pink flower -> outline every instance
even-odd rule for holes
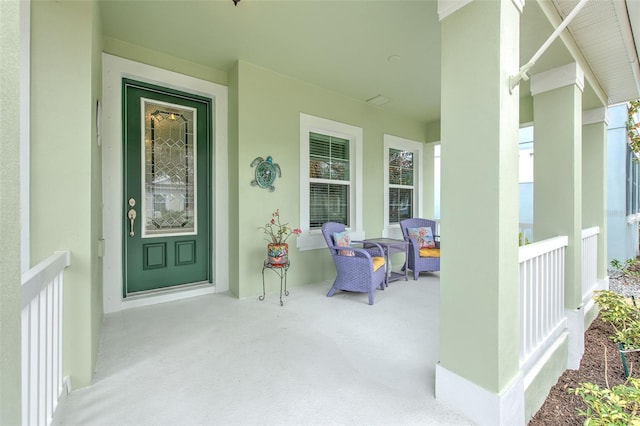
[[[281,223],[279,209],[276,209],[276,211],[272,213],[272,218],[265,226],[257,228],[263,230],[266,240],[271,243],[277,244],[281,244],[285,242],[292,233],[296,236],[301,235],[302,231],[300,228],[290,228],[287,223]]]

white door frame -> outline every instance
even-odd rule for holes
[[[227,132],[228,90],[225,86],[103,53],[102,107],[101,128],[103,191],[103,226],[104,238],[103,301],[105,313],[116,312],[128,308],[176,300],[210,293],[227,291],[229,287],[228,278],[228,253],[226,249],[228,238],[228,198],[227,173],[228,169]],[[212,284],[164,291],[143,296],[128,297],[125,301],[122,296],[123,280],[122,235],[123,219],[123,169],[121,81],[123,77],[130,78],[208,97],[213,100],[212,122],[214,127],[213,139],[213,169],[211,187],[215,189],[212,201],[213,224],[211,228],[213,245],[212,260],[214,280]]]

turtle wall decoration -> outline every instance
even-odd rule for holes
[[[267,156],[266,160],[261,157],[255,158],[251,163],[251,167],[255,167],[255,179],[250,182],[252,186],[257,186],[268,189],[272,192],[276,189],[273,184],[277,176],[281,178],[281,170],[279,164],[273,163],[272,156]]]

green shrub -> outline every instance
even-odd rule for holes
[[[616,259],[614,259],[609,263],[612,267],[620,272],[625,276],[630,276],[635,277],[639,276],[638,269],[640,265],[638,264],[638,260],[633,258],[629,258],[623,263]]]
[[[594,299],[599,306],[600,318],[604,321],[610,323],[614,329],[614,336],[609,337],[617,343],[622,343],[625,348],[640,348],[640,314],[635,306],[631,304],[622,296],[612,291],[595,291]]]
[[[586,418],[583,424],[586,426],[602,426],[606,425],[623,426],[640,426],[640,417],[638,417],[638,412],[640,408],[640,379],[630,377],[625,384],[617,385],[612,388],[601,388],[597,385],[592,383],[581,383],[579,387],[570,391],[581,397],[587,406],[587,410],[578,409],[579,415]]]
[[[586,411],[578,408],[579,415],[585,417],[584,426],[640,426],[640,379],[632,377],[627,377],[627,381],[623,384],[612,387],[601,388],[596,384],[588,382],[582,383],[575,389],[568,390],[580,396],[587,407]],[[635,306],[622,296],[612,291],[596,291],[594,297],[599,306],[601,319],[614,327],[614,336],[609,336],[613,340],[621,344],[626,348],[640,348],[640,314]],[[606,370],[607,360],[605,351],[604,366],[606,379]]]

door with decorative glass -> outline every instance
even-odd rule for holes
[[[123,79],[124,204],[123,213],[124,297],[151,291],[196,283],[211,282],[211,213],[210,208],[211,192],[211,99],[128,79]]]

